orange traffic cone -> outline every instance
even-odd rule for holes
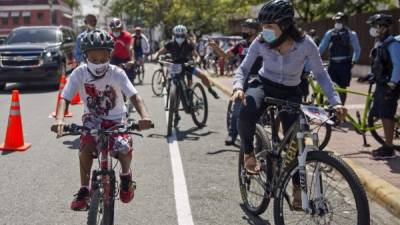
[[[28,143],[24,143],[23,133],[22,126],[22,122],[20,113],[19,96],[19,91],[17,90],[13,90],[12,94],[12,98],[9,117],[6,136],[5,139],[5,143],[1,144],[0,146],[0,150],[7,151],[24,151],[28,149],[28,148],[32,145]]]
[[[61,98],[61,94],[66,83],[66,79],[65,75],[63,75],[61,76],[59,92],[58,94],[56,108],[55,112],[54,112],[50,115],[55,118],[58,110]],[[64,113],[64,117],[72,117],[72,112],[71,114],[68,110],[68,107],[67,107]]]
[[[80,98],[79,92],[72,98],[71,103],[71,105],[83,104]]]

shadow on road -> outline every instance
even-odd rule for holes
[[[204,137],[214,133],[218,133],[219,132],[209,131],[202,133],[197,133],[197,131],[199,131],[203,128],[194,127],[187,130],[180,131],[179,128],[176,128],[176,132],[177,138],[178,141],[187,140],[198,140],[201,138],[199,137]],[[191,135],[193,136],[188,136]]]
[[[400,173],[400,158],[398,155],[396,158],[387,160],[386,164],[391,168],[391,171],[389,172],[396,173]]]
[[[223,153],[230,152],[238,153],[241,151],[238,149],[220,149],[222,150],[217,150],[213,152],[207,152],[207,155],[214,155]]]
[[[269,221],[262,218],[258,216],[254,216],[254,215],[248,212],[243,204],[240,204],[240,208],[241,207],[243,211],[246,215],[242,217],[242,219],[247,221],[249,225],[271,225],[271,223]]]
[[[69,141],[63,141],[63,144],[67,146],[70,149],[74,150],[78,150],[80,146],[80,139],[79,137],[74,140],[72,141],[67,140]]]
[[[347,158],[371,158],[371,151],[365,150],[361,150],[357,152],[353,152],[344,154],[339,154],[340,157]]]
[[[2,151],[1,155],[4,156],[10,155],[11,154],[16,152],[14,151]]]

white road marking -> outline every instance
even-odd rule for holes
[[[179,225],[194,225],[191,210],[187,189],[185,177],[179,147],[177,141],[176,132],[174,127],[172,133],[168,140],[173,177],[174,185],[174,189],[176,208],[177,216]],[[168,110],[165,115],[168,122]],[[164,94],[164,98],[165,106],[167,100]]]

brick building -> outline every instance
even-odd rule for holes
[[[66,3],[61,0],[0,0],[0,36],[6,36],[13,28],[21,26],[55,25],[62,25],[72,27],[72,15],[73,11]]]

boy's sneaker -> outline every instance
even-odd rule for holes
[[[71,209],[75,211],[83,211],[88,209],[89,205],[90,194],[88,189],[85,187],[81,187],[77,194],[73,195],[76,196],[74,200],[72,201],[71,205]]]
[[[129,203],[134,197],[134,192],[136,188],[136,184],[133,180],[132,182],[132,175],[130,174],[128,175],[120,176],[120,182],[121,180],[120,189],[120,198],[123,203]]]
[[[216,99],[219,99],[219,97],[215,90],[210,87],[209,86],[208,91],[211,95],[214,95],[212,96]]]
[[[396,155],[391,147],[385,146],[383,146],[377,149],[372,151],[372,156],[374,160],[380,160],[391,159],[396,157]]]

